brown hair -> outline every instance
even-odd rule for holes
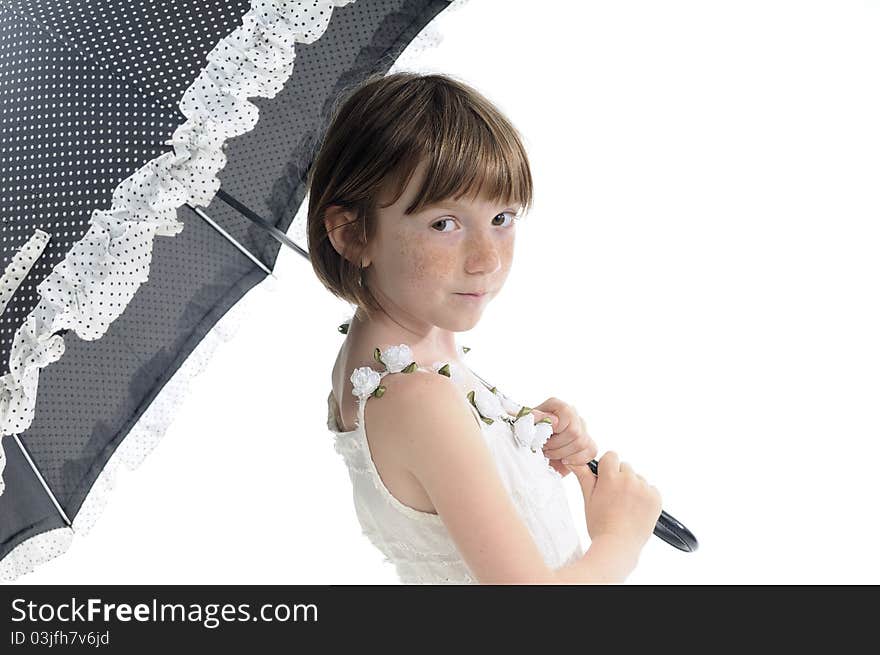
[[[396,189],[386,208],[398,201],[421,160],[427,162],[425,179],[413,203],[404,211],[408,215],[436,202],[468,196],[476,183],[477,193],[490,201],[517,202],[526,214],[532,207],[532,180],[527,156],[518,132],[495,106],[475,89],[448,75],[405,72],[388,74],[374,73],[340,97],[308,176],[309,199],[307,225],[310,260],[317,276],[333,294],[364,309],[368,316],[381,309],[367,285],[361,286],[360,254],[375,232],[377,203],[385,189]],[[324,220],[326,209],[333,204],[354,212],[356,219],[342,226],[353,228],[358,251],[341,257],[329,239]]]

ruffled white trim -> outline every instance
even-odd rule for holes
[[[98,520],[108,500],[122,462],[130,471],[137,468],[163,437],[177,413],[177,409],[189,393],[189,384],[207,365],[220,343],[232,340],[246,313],[242,300],[231,308],[214,326],[160,392],[110,458],[85,499],[73,523],[73,529],[61,528],[38,534],[21,543],[0,561],[0,580],[14,580],[67,551],[75,533],[85,535]],[[198,148],[211,150],[221,163],[213,175],[225,166],[226,159],[216,138],[209,138],[219,129],[217,123],[207,120],[201,133],[192,128],[196,119],[185,111],[189,120],[176,130],[170,142],[181,155],[167,153],[150,162],[135,174],[144,186],[141,190],[144,200],[133,210],[126,205],[131,198],[120,191],[124,183],[116,189],[111,210],[93,212],[92,223],[102,220],[105,215],[118,217],[107,222],[117,228],[115,236],[101,241],[105,246],[103,262],[109,264],[89,273],[91,277],[84,280],[75,280],[68,290],[67,318],[75,323],[76,303],[84,301],[84,309],[89,307],[87,300],[101,292],[101,281],[106,285],[110,275],[116,280],[116,292],[124,288],[119,278],[126,272],[118,259],[113,259],[111,244],[119,245],[125,238],[132,239],[136,233],[143,237],[147,255],[143,277],[127,297],[125,304],[130,300],[140,283],[146,280],[154,234],[173,237],[184,226],[173,218],[176,213],[173,209],[164,213],[171,215],[171,220],[155,220],[160,210],[179,200],[180,185],[163,187],[159,178],[143,179],[144,173],[162,159],[174,157],[181,180],[195,179],[196,172],[186,166],[197,168],[209,162],[201,161],[198,155]],[[44,325],[37,336],[36,311],[34,309],[16,334],[12,349],[20,355],[18,362],[35,355],[37,364],[23,370],[19,379],[9,374],[0,378],[0,425],[4,426],[0,439],[0,455],[2,455],[3,435],[17,433],[23,430],[6,431],[10,405],[17,399],[21,406],[31,408],[25,427],[31,423],[39,369],[59,358],[64,350],[62,337],[51,334],[61,327],[48,328]],[[215,84],[212,89],[217,93],[234,93],[236,80],[243,87],[251,78],[247,75],[258,73],[252,67],[260,65],[260,55],[267,57],[267,46],[260,46],[253,14],[263,12],[261,25],[270,24],[276,20],[269,10],[277,11],[278,0],[253,0],[251,9],[243,18],[243,26],[231,34],[227,39],[244,29],[252,34],[251,44],[259,44],[249,49],[238,44],[240,54],[253,55],[254,63],[249,65],[249,57],[236,73],[227,72],[226,84],[222,92]],[[411,57],[437,45],[442,39],[429,25],[403,53]],[[281,74],[271,79],[282,80],[277,85],[265,76],[261,77],[268,90],[275,89],[269,97],[274,97],[292,71],[293,51],[291,47],[288,67],[282,67]],[[267,277],[249,293],[275,292],[278,288],[275,278]],[[324,25],[309,41],[297,36],[296,41],[310,43],[322,34],[330,17],[330,10],[314,22]],[[326,9],[327,5],[344,6],[356,0],[321,0],[312,12]],[[272,41],[276,48],[268,56],[281,57],[286,52],[283,39]],[[190,204],[208,205],[213,196],[190,197]],[[187,92],[208,80],[201,79],[212,65],[211,61]],[[453,11],[470,0],[454,0],[444,12]],[[76,245],[62,263],[79,262],[83,257],[74,260]],[[150,221],[145,232],[136,232],[137,221]],[[55,270],[44,282],[62,276],[69,266],[56,274]],[[254,107],[253,121],[242,133],[253,129],[258,115]],[[29,345],[16,345],[20,338],[30,337]],[[77,245],[84,244],[93,232],[91,228]],[[48,325],[54,325],[55,310],[47,309],[52,312]],[[219,186],[217,179],[210,179],[216,185],[214,193]],[[87,338],[85,334],[77,330],[78,337]],[[182,198],[174,207],[188,201]],[[224,47],[225,39],[214,50]],[[293,21],[288,18],[283,24],[290,25]],[[94,339],[106,333],[106,327]],[[193,150],[190,154],[184,149],[188,146]],[[246,103],[240,97],[238,103]],[[166,163],[166,171],[172,167]],[[121,228],[129,231],[120,233]]]
[[[131,471],[138,467],[156,446],[165,434],[177,415],[180,406],[188,396],[192,380],[204,370],[220,344],[233,339],[248,312],[247,304],[253,300],[253,295],[274,294],[279,288],[272,277],[267,277],[252,289],[243,300],[237,303],[215,324],[159,393],[111,456],[86,497],[73,522],[73,530],[65,527],[44,532],[21,543],[0,561],[0,580],[12,580],[31,571],[37,566],[64,553],[71,543],[74,533],[85,536],[99,519],[110,496],[122,464]]]
[[[154,235],[173,236],[184,228],[176,218],[176,208],[185,203],[207,206],[220,186],[216,175],[227,163],[222,148],[226,139],[252,130],[259,114],[246,96],[274,97],[291,75],[295,53],[291,42],[312,43],[326,30],[333,7],[345,6],[355,0],[318,0],[305,7],[290,8],[283,0],[254,0],[240,27],[219,42],[208,56],[209,62],[178,105],[188,120],[176,129],[168,144],[175,148],[148,163],[115,188],[111,210],[94,210],[87,233],[37,288],[42,298],[15,334],[10,359],[10,372],[0,378],[0,454],[4,445],[3,435],[21,433],[31,424],[40,369],[60,358],[64,351],[63,338],[53,333],[68,327],[85,340],[99,339],[147,279]],[[242,321],[244,302],[239,302],[220,319],[166,384],[116,450],[90,490],[70,528],[53,529],[25,540],[0,560],[0,580],[13,580],[68,550],[74,532],[87,534],[104,509],[121,461],[133,471],[165,434],[188,390],[191,379],[203,369],[221,341],[231,340]],[[102,307],[107,319],[96,320],[99,295],[112,292],[123,299],[114,308]],[[268,277],[255,288],[273,292],[278,288],[274,278]],[[234,66],[220,54],[233,49],[240,55]],[[246,115],[246,121],[235,121],[235,115]]]
[[[17,250],[6,267],[0,281],[0,316],[4,313],[8,303],[29,273],[37,259],[41,256],[50,238],[50,234],[40,229],[36,229],[32,235],[23,246]]]
[[[52,235],[37,228],[27,242],[16,251],[13,257],[7,265],[0,281],[0,316],[4,313],[9,302],[23,282],[37,260],[42,254]],[[5,452],[0,445],[0,495],[5,490],[5,483],[2,476],[6,463]]]
[[[258,108],[247,97],[274,97],[291,75],[295,56],[293,43],[313,43],[326,30],[333,8],[349,4],[355,0],[315,0],[309,3],[291,3],[280,0],[253,0],[251,8],[242,18],[242,25],[219,41],[207,57],[208,63],[184,94],[178,106],[187,119],[165,143],[174,149],[150,161],[115,187],[110,210],[94,209],[88,230],[37,288],[41,298],[14,336],[9,361],[9,372],[0,379],[0,436],[24,432],[32,423],[40,369],[59,359],[64,351],[64,340],[56,332],[70,328],[83,340],[98,340],[123,311],[142,283],[148,279],[154,236],[176,236],[185,226],[176,219],[177,208],[184,204],[208,206],[221,185],[216,176],[226,163],[225,140],[252,130],[258,120]]]

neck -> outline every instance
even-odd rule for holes
[[[429,324],[416,321],[398,320],[381,311],[375,312],[372,319],[368,318],[361,308],[358,308],[349,327],[348,336],[360,342],[393,345],[407,343],[418,357],[439,360],[456,360],[458,355],[455,333]]]

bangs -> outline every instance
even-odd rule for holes
[[[433,114],[421,124],[425,129],[415,131],[414,143],[403,144],[399,166],[387,178],[387,188],[394,189],[394,196],[385,207],[397,202],[421,162],[426,162],[425,177],[413,201],[405,210],[406,215],[418,212],[428,206],[448,200],[484,198],[487,202],[511,204],[516,207],[518,215],[528,212],[532,204],[532,183],[527,156],[519,139],[510,125],[499,125],[472,105],[467,106],[453,98],[444,98],[446,111]]]

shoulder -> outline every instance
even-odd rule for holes
[[[397,450],[400,458],[412,472],[438,459],[447,459],[450,450],[458,444],[479,441],[480,428],[461,388],[448,377],[435,371],[418,369],[410,373],[385,374],[381,379],[382,396],[369,398],[364,409],[365,427],[370,436]]]
[[[369,397],[364,411],[381,423],[410,426],[449,412],[466,416],[470,414],[467,404],[467,400],[461,388],[447,376],[435,371],[423,369],[417,369],[409,373],[397,372],[382,375],[379,381],[379,397]]]

